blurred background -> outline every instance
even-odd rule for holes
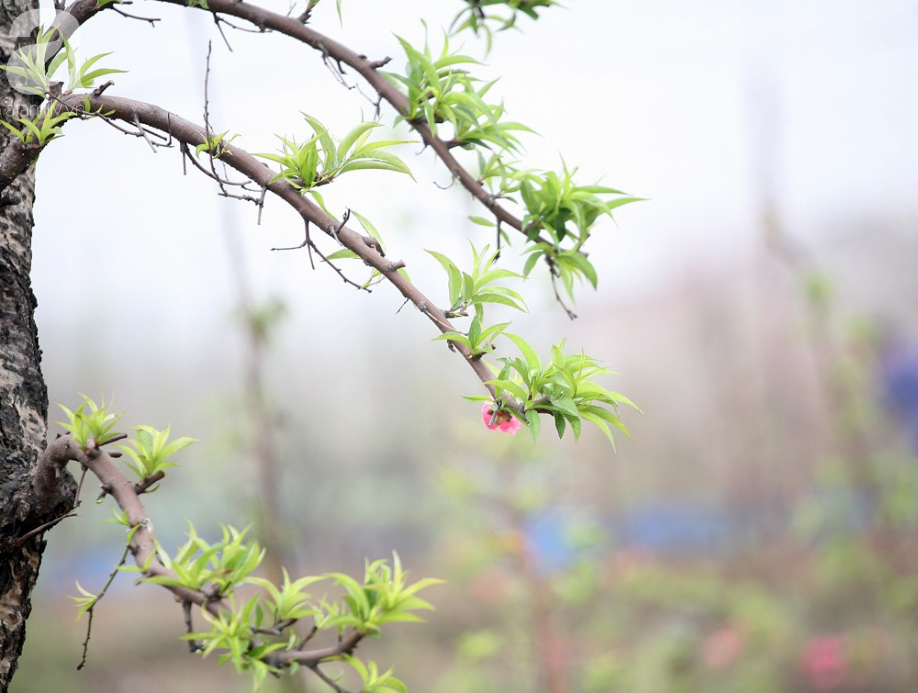
[[[633,439],[618,436],[616,453],[598,431],[585,429],[580,441],[504,436],[482,427],[479,408],[459,396],[482,391],[473,374],[435,337],[432,326],[383,285],[368,294],[346,287],[332,271],[310,269],[305,251],[270,252],[302,241],[301,221],[270,199],[260,221],[253,205],[219,199],[215,185],[183,166],[178,150],[157,150],[100,122],[72,123],[39,160],[33,276],[50,401],[75,408],[82,394],[113,400],[127,426],[146,423],[200,439],[146,503],[161,541],[174,550],[191,522],[204,537],[218,539],[220,523],[261,528],[293,573],[362,572],[364,561],[399,554],[412,573],[448,581],[425,595],[438,606],[424,625],[399,624],[360,652],[396,670],[412,691],[546,693],[786,691],[918,691],[918,313],[918,133],[915,129],[918,11],[915,0],[774,2],[572,0],[499,36],[480,73],[495,79],[510,116],[540,133],[524,140],[527,166],[579,166],[579,176],[649,199],[623,208],[596,229],[589,252],[601,275],[598,292],[581,286],[573,323],[555,302],[543,268],[521,286],[531,312],[499,315],[544,352],[563,337],[621,374],[607,383],[643,408],[623,413]],[[76,34],[83,59],[110,50],[102,65],[124,69],[109,92],[152,102],[202,123],[207,43],[213,41],[208,105],[215,130],[242,134],[235,143],[252,152],[275,152],[279,136],[307,137],[306,111],[341,135],[375,109],[361,91],[342,87],[314,52],[287,39],[225,30],[231,52],[207,14],[138,1],[129,11],[163,20],[154,27],[106,12]],[[120,556],[123,536],[88,490],[78,516],[51,531],[24,655],[12,691],[246,691],[251,682],[186,652],[181,611],[167,592],[120,577],[96,612],[87,668],[77,673],[85,627],[68,595],[99,589]],[[372,220],[422,292],[446,302],[446,277],[426,248],[469,262],[468,242],[493,243],[492,233],[466,221],[478,209],[427,151],[410,144],[401,149],[416,178],[369,172],[352,174],[322,192],[334,214],[351,207]],[[422,44],[425,18],[434,52],[460,2],[342,0],[343,24],[329,0],[317,7],[313,26],[374,59],[391,55],[396,72],[405,62],[394,35]],[[271,679],[265,690],[326,690],[312,681],[293,689]],[[482,57],[484,44],[468,36],[462,52]],[[500,262],[519,270],[519,258],[506,251]]]

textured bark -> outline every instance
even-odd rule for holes
[[[46,444],[47,428],[47,393],[40,369],[40,351],[34,317],[36,302],[30,283],[32,216],[34,197],[34,166],[30,166],[7,187],[0,198],[0,691],[7,691],[25,640],[25,623],[31,609],[30,596],[36,580],[45,543],[40,534],[20,543],[20,538],[69,509],[72,500],[66,496],[42,508],[36,503],[31,484],[33,470]],[[31,99],[11,90],[6,80],[0,76],[0,118],[11,120],[35,107]],[[4,0],[0,9],[0,32],[5,38],[14,19],[38,3],[28,0]],[[6,63],[12,43],[5,39],[0,46],[0,59]],[[73,486],[71,480],[62,486],[64,496],[72,495]],[[0,137],[0,146],[6,148],[9,143],[7,137]]]

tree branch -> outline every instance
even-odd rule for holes
[[[360,257],[366,264],[375,269],[434,323],[441,332],[457,331],[439,308],[398,271],[398,263],[392,263],[380,252],[377,245],[368,244],[363,235],[344,225],[301,194],[293,186],[282,180],[275,180],[275,173],[268,166],[237,146],[226,144],[219,158],[221,162],[246,176],[257,185],[281,198],[298,212],[304,220],[313,224]],[[72,111],[79,114],[104,113],[106,118],[141,124],[161,131],[191,147],[206,143],[206,129],[162,108],[147,103],[114,96],[74,94],[60,98],[56,109]],[[453,343],[455,350],[460,353],[482,382],[486,383],[494,378],[492,373],[480,359],[475,359],[464,345]],[[493,386],[485,385],[494,396]]]
[[[33,475],[32,484],[37,502],[41,505],[51,506],[58,502],[61,491],[61,483],[63,470],[69,461],[78,461],[85,467],[88,460],[86,455],[72,439],[68,434],[54,440],[46,449],[39,460]]]
[[[85,464],[96,477],[126,515],[128,524],[132,528],[136,527],[129,547],[135,561],[147,577],[156,576],[176,577],[173,573],[164,567],[155,556],[157,545],[151,522],[141,501],[135,490],[135,484],[126,478],[112,457],[102,450],[93,450],[88,454],[81,451],[86,460]],[[202,592],[179,586],[165,586],[178,598],[204,607],[214,615],[229,609],[228,605],[221,601],[210,600]],[[70,436],[63,436],[60,440]]]
[[[37,494],[53,492],[54,478],[68,461],[78,461],[99,479],[102,486],[126,515],[127,523],[134,531],[127,548],[146,577],[160,576],[177,577],[174,573],[166,568],[156,557],[158,543],[153,532],[152,523],[135,489],[136,484],[127,479],[111,456],[98,447],[86,451],[80,448],[68,433],[49,444],[36,470],[32,481]],[[332,646],[310,650],[297,649],[273,652],[266,661],[273,666],[285,667],[295,662],[312,668],[319,663],[353,652],[366,634],[355,630]],[[199,604],[214,616],[231,609],[226,602],[209,598],[204,592],[180,586],[164,585],[182,604]],[[186,621],[189,614],[186,607]]]
[[[408,100],[376,70],[385,61],[372,61],[341,44],[301,24],[297,18],[282,15],[235,0],[209,0],[209,11],[215,14],[222,13],[248,21],[261,31],[274,30],[306,44],[341,63],[349,65],[366,79],[379,95],[403,114],[407,112]],[[206,129],[150,104],[92,92],[89,96],[72,94],[59,99],[55,112],[70,110],[85,116],[90,111],[113,111],[104,120],[118,119],[135,126],[139,123],[158,129],[193,147],[206,142]],[[296,209],[307,222],[311,221],[324,230],[338,227],[338,222],[283,181],[270,182],[275,176],[266,165],[234,145],[226,145],[221,161],[247,176],[261,186],[263,191],[271,191]],[[335,237],[341,244],[352,250],[368,265],[375,268],[443,332],[456,331],[439,308],[399,273],[397,264],[385,261],[378,247],[354,240],[364,237],[343,225]],[[502,222],[522,232],[522,222],[504,209],[450,154],[448,145],[434,135],[426,124],[414,120],[410,124],[444,161],[451,173]],[[34,144],[26,145],[14,139],[0,155],[0,191],[8,185],[33,162],[43,148]],[[495,396],[494,387],[486,384],[493,377],[485,363],[460,344],[450,342],[451,347],[461,354],[491,394]],[[65,9],[81,24],[111,5],[100,8],[95,0],[77,0]],[[168,3],[187,7],[185,0],[159,0]]]
[[[237,0],[209,0],[207,11],[217,14],[224,14],[246,20],[262,30],[273,30],[306,44],[318,51],[326,58],[331,58],[339,64],[346,64],[359,73],[382,98],[395,108],[398,113],[406,117],[411,108],[406,97],[377,70],[389,60],[372,61],[363,55],[301,23],[297,18],[283,15]],[[500,221],[523,233],[527,233],[521,220],[502,207],[472,174],[459,163],[451,153],[449,144],[435,135],[423,120],[406,121],[420,136],[425,145],[430,146],[442,161],[451,175],[455,178]],[[158,0],[165,3],[187,6],[186,0]],[[546,239],[537,235],[535,241],[555,245]]]

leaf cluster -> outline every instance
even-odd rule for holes
[[[247,539],[248,528],[241,530],[223,524],[221,540],[211,543],[199,535],[191,522],[186,540],[172,556],[159,544],[144,565],[128,567],[121,561],[116,571],[142,572],[141,581],[199,592],[204,598],[202,615],[210,623],[210,630],[186,635],[205,656],[219,650],[221,662],[232,661],[237,670],[251,672],[257,687],[269,673],[279,674],[282,668],[296,669],[296,662],[279,663],[271,653],[300,648],[316,633],[327,629],[341,637],[348,629],[357,639],[376,634],[387,623],[422,621],[415,612],[434,608],[416,593],[441,581],[427,578],[410,584],[397,553],[390,564],[385,559],[367,563],[362,583],[341,572],[292,580],[285,569],[280,586],[255,575],[265,553],[256,540]],[[128,466],[143,480],[166,473],[172,455],[196,441],[186,436],[169,441],[170,429],[160,430],[148,425],[138,425],[136,437],[119,447],[129,458]],[[120,436],[112,431],[121,416],[112,413],[86,396],[74,412],[61,405],[68,421],[60,423],[84,450],[100,446]],[[324,657],[323,662],[341,658],[363,678],[365,691],[402,692],[405,686],[388,671],[381,673],[375,663],[354,659],[351,646]],[[126,557],[136,532],[147,523],[132,524],[126,510],[113,508],[113,517],[107,521],[127,529]],[[319,581],[330,581],[344,590],[340,598],[314,600],[307,589]],[[91,611],[104,592],[93,594],[77,584],[80,596],[73,597],[80,617]],[[237,601],[237,589],[248,584],[261,589],[242,604]],[[314,622],[309,635],[301,639],[292,628],[307,617]],[[165,571],[149,571],[155,554]],[[207,607],[217,603],[230,605],[214,615]]]
[[[67,112],[54,116],[52,108],[46,108],[33,119],[19,118],[17,120],[25,129],[21,129],[6,121],[0,119],[0,124],[8,130],[25,145],[36,144],[41,147],[62,135],[60,125],[76,114]]]
[[[247,580],[263,559],[264,553],[256,540],[246,541],[247,528],[241,531],[231,526],[222,526],[222,541],[210,544],[197,534],[193,525],[189,523],[188,539],[177,551],[175,556],[171,558],[161,546],[157,547],[157,557],[167,569],[173,572],[175,576],[157,575],[143,578],[143,581],[169,586],[186,588],[203,592],[212,600],[217,601]]]
[[[78,608],[77,619],[78,621],[99,602],[100,596],[89,592],[76,580],[76,587],[82,596],[69,596],[70,599],[73,600]]]
[[[117,447],[127,454],[132,461],[127,464],[142,481],[162,472],[164,476],[166,468],[177,465],[168,459],[178,451],[198,441],[189,437],[181,437],[167,443],[171,428],[161,431],[149,425],[139,425],[135,427],[137,433],[136,437],[128,442],[132,447],[119,444]]]
[[[615,447],[610,424],[627,434],[627,429],[618,415],[618,404],[636,405],[622,395],[607,389],[595,382],[594,377],[613,373],[585,354],[564,355],[564,342],[552,347],[551,361],[544,367],[535,350],[522,337],[506,332],[509,322],[483,326],[484,303],[497,303],[525,311],[525,303],[519,292],[493,284],[498,281],[523,276],[511,271],[492,267],[498,253],[490,253],[487,245],[480,251],[472,244],[474,268],[471,273],[464,272],[449,258],[434,251],[427,250],[441,265],[448,275],[450,307],[445,313],[448,318],[467,317],[470,305],[475,312],[467,333],[449,331],[434,338],[464,345],[471,353],[471,358],[477,359],[495,350],[493,341],[502,334],[513,341],[521,353],[520,357],[499,359],[504,365],[500,368],[488,364],[498,377],[487,384],[493,385],[497,399],[495,411],[505,410],[528,424],[534,440],[538,437],[541,413],[552,414],[558,434],[562,438],[568,423],[579,439],[582,420],[587,420],[599,427]],[[595,282],[595,271],[578,250],[567,250],[554,256],[557,263],[568,262]],[[525,272],[530,271],[537,255],[533,252],[527,261]],[[485,396],[472,396],[467,399],[487,401],[492,398]]]
[[[278,154],[264,153],[255,155],[279,163],[281,169],[274,179],[286,181],[302,193],[311,192],[314,188],[330,183],[337,177],[349,171],[374,169],[399,172],[411,175],[409,168],[400,158],[383,149],[406,142],[393,140],[368,141],[370,131],[381,126],[376,122],[369,121],[359,124],[337,143],[322,123],[304,112],[303,116],[314,132],[313,136],[303,144],[298,144],[296,140],[279,137],[283,146]]]
[[[540,413],[548,413],[553,417],[559,438],[563,436],[569,423],[576,439],[580,436],[581,420],[589,421],[601,429],[614,447],[614,441],[610,425],[628,435],[627,429],[618,415],[619,405],[623,404],[638,410],[633,402],[621,394],[607,389],[595,382],[595,377],[614,373],[584,353],[568,355],[564,353],[564,340],[551,348],[551,361],[543,365],[535,350],[521,336],[505,333],[519,348],[522,356],[500,358],[503,365],[500,369],[490,364],[497,377],[488,383],[493,385],[498,399],[498,409],[503,408],[527,423],[535,441],[540,429]],[[487,400],[491,398],[476,395],[467,399]],[[513,402],[518,406],[507,406],[508,402]]]
[[[478,146],[516,151],[520,144],[515,132],[532,132],[528,126],[518,122],[501,122],[505,109],[503,104],[489,105],[484,99],[496,80],[477,86],[480,80],[471,76],[467,70],[456,68],[460,65],[481,65],[479,61],[469,56],[450,52],[448,37],[444,37],[444,42],[440,55],[435,59],[426,41],[423,51],[419,51],[401,37],[397,37],[408,59],[404,75],[387,72],[383,74],[406,95],[410,109],[397,118],[412,122],[424,118],[434,135],[438,135],[438,124],[449,123],[453,130],[453,137],[449,144],[469,149]]]
[[[573,241],[573,250],[578,250],[588,238],[590,230],[601,215],[611,216],[613,209],[637,200],[616,189],[598,185],[577,185],[574,180],[577,169],[568,169],[565,163],[562,173],[535,171],[514,171],[512,177],[519,183],[519,193],[525,207],[524,228],[531,240],[541,231],[547,232],[558,249],[565,240]]]
[[[260,596],[256,594],[244,603],[241,609],[237,607],[234,595],[230,595],[229,600],[231,609],[214,616],[206,611],[201,612],[212,628],[208,631],[188,633],[182,636],[183,639],[202,643],[199,650],[204,658],[217,651],[223,652],[218,659],[219,665],[231,660],[238,674],[248,671],[253,675],[253,682],[256,689],[261,686],[269,673],[279,675],[282,671],[265,660],[275,651],[293,648],[297,640],[295,633],[290,633],[286,641],[255,640],[253,628],[260,627],[263,615],[260,605]]]
[[[476,315],[472,317],[467,334],[456,331],[449,331],[437,336],[433,340],[444,340],[461,344],[471,352],[471,358],[476,359],[495,350],[493,343],[496,338],[501,335],[511,322],[499,323],[485,327],[482,326],[480,315]]]
[[[539,11],[545,8],[559,5],[555,0],[465,0],[466,7],[459,12],[452,21],[450,29],[453,34],[469,29],[477,36],[482,34],[486,37],[488,51],[492,45],[494,33],[507,30],[515,27],[519,13],[523,13],[533,20],[537,20]],[[491,14],[494,8],[509,10],[509,14]]]
[[[219,651],[220,663],[232,661],[237,670],[252,672],[257,687],[269,673],[280,673],[278,662],[269,656],[276,651],[300,648],[319,631],[332,631],[340,638],[349,630],[362,636],[378,634],[382,626],[389,623],[422,621],[415,611],[434,608],[427,601],[417,596],[418,591],[442,581],[425,578],[411,584],[396,553],[391,564],[384,560],[367,562],[363,582],[342,573],[307,576],[292,581],[285,569],[281,585],[253,575],[264,554],[257,541],[245,539],[246,531],[224,526],[222,540],[211,545],[198,535],[190,524],[188,540],[171,558],[160,546],[157,551],[160,561],[173,575],[152,575],[143,581],[201,591],[212,601],[226,600],[230,608],[214,615],[202,610],[211,630],[190,633],[182,637],[198,642],[203,656]],[[374,662],[362,662],[344,651],[337,655],[329,655],[325,661],[340,659],[355,669],[364,682],[363,691],[404,691],[404,685],[388,671],[380,673]],[[344,590],[339,599],[315,598],[307,591],[313,584],[328,580]],[[262,589],[243,603],[237,603],[236,589],[246,583]],[[311,634],[301,640],[293,627],[304,618],[312,618]],[[92,596],[84,591],[84,596],[76,598],[84,611],[91,606]],[[295,662],[288,665],[296,670]]]
[[[342,601],[347,606],[346,610],[322,621],[324,627],[336,627],[340,631],[349,626],[363,633],[376,633],[384,624],[396,622],[423,622],[422,618],[412,611],[434,609],[428,602],[416,596],[417,591],[443,582],[432,578],[423,579],[410,585],[407,584],[407,573],[403,570],[398,554],[394,553],[392,567],[384,559],[366,563],[364,579],[362,584],[347,574],[335,573],[326,575],[345,591]]]
[[[410,107],[396,119],[426,123],[437,138],[440,124],[448,123],[452,128],[452,138],[442,139],[447,146],[475,150],[478,158],[478,182],[496,198],[510,198],[524,209],[521,227],[531,245],[524,252],[529,254],[523,273],[526,277],[540,258],[545,260],[554,279],[559,279],[573,299],[574,278],[586,279],[595,289],[597,282],[597,273],[582,249],[598,219],[604,215],[611,217],[614,209],[639,199],[614,188],[600,185],[582,185],[575,181],[576,168],[570,170],[565,163],[560,172],[520,168],[506,156],[520,149],[519,133],[533,131],[521,122],[504,121],[504,104],[493,105],[486,103],[486,96],[496,82],[483,82],[470,73],[471,66],[481,64],[475,58],[450,50],[449,38],[445,36],[441,52],[435,57],[427,41],[421,51],[398,37],[407,58],[405,74],[385,73],[386,77],[406,96]],[[537,9],[555,3],[547,2],[474,2],[465,10],[471,14],[463,21],[484,21],[486,7],[501,5],[512,9],[514,18],[519,10],[535,17]],[[493,221],[479,217],[470,217],[474,223],[494,227]],[[486,157],[484,149],[492,152]]]
[[[283,582],[281,586],[276,586],[269,580],[257,577],[249,579],[250,582],[263,588],[270,596],[269,611],[272,616],[275,624],[298,620],[305,617],[317,615],[319,611],[310,602],[311,596],[303,589],[326,578],[319,576],[306,576],[291,582],[288,572],[283,568]]]
[[[227,145],[240,136],[236,134],[226,139],[226,137],[229,131],[211,134],[206,137],[206,141],[200,144],[195,147],[195,155],[198,156],[205,151],[215,158],[219,158],[225,153]]]
[[[468,317],[468,310],[471,306],[475,312],[467,332],[449,331],[437,336],[434,340],[443,340],[464,345],[471,353],[472,358],[478,358],[494,350],[493,341],[511,324],[507,322],[483,327],[484,303],[501,304],[524,312],[527,307],[522,296],[515,290],[495,284],[502,280],[523,278],[520,274],[493,266],[498,256],[498,252],[490,253],[487,245],[480,251],[470,242],[473,256],[472,273],[463,272],[451,259],[440,253],[430,250],[426,251],[435,258],[447,274],[450,306],[445,312],[446,318]]]
[[[64,411],[67,421],[57,423],[69,432],[72,438],[83,450],[104,445],[117,435],[112,430],[123,414],[116,414],[108,412],[104,403],[100,405],[90,398],[83,394],[83,402],[73,411],[62,405],[57,405]]]
[[[553,275],[561,279],[569,295],[573,298],[573,277],[585,278],[596,289],[598,274],[582,249],[599,217],[603,215],[611,217],[613,209],[641,199],[629,196],[617,189],[598,185],[577,185],[574,180],[577,169],[569,170],[565,164],[562,173],[528,171],[511,173],[511,177],[518,182],[518,191],[526,211],[523,222],[528,239],[533,240],[543,232],[551,242],[537,242],[523,252],[529,255],[522,272],[527,277],[540,257],[546,259]]]
[[[46,31],[40,30],[35,39],[36,43],[18,49],[7,65],[0,65],[0,69],[7,72],[11,85],[21,92],[44,97],[51,95],[55,89],[54,75],[66,61],[68,70],[67,88],[62,93],[69,94],[78,89],[92,88],[99,77],[125,71],[111,68],[90,69],[100,60],[111,53],[97,54],[81,64],[77,63],[76,54],[67,39],[59,35],[58,31],[52,28]],[[43,146],[61,135],[61,124],[76,114],[68,112],[55,115],[50,104],[32,119],[18,118],[24,129],[1,119],[0,124],[14,134],[22,143]]]
[[[348,655],[343,655],[341,659],[355,670],[361,679],[361,693],[407,693],[408,689],[404,683],[393,676],[391,666],[387,671],[380,673],[377,663],[369,660],[365,663],[358,658]]]
[[[90,69],[97,62],[111,53],[97,54],[78,66],[75,52],[67,39],[61,36],[56,28],[40,30],[35,39],[36,43],[19,48],[7,65],[0,66],[4,70],[11,76],[10,82],[18,91],[44,97],[51,93],[54,82],[53,78],[59,68],[66,62],[68,69],[68,82],[63,94],[69,94],[80,88],[85,89],[92,88],[99,77],[124,71],[119,69],[105,68]]]
[[[506,269],[497,268],[493,266],[499,252],[488,253],[490,247],[486,245],[480,252],[470,241],[473,257],[473,268],[471,273],[463,272],[451,259],[440,253],[430,250],[426,251],[436,259],[447,273],[450,307],[445,312],[447,318],[468,316],[468,307],[473,307],[478,317],[484,317],[484,303],[491,303],[503,305],[526,312],[526,305],[524,299],[517,291],[494,284],[503,279],[522,279],[522,275]]]
[[[479,182],[490,188],[495,197],[513,198],[524,208],[523,229],[531,245],[522,252],[528,256],[523,268],[523,275],[528,277],[539,259],[545,259],[554,278],[559,278],[573,300],[573,279],[577,277],[585,279],[596,289],[598,279],[596,271],[583,249],[598,219],[603,216],[611,218],[613,210],[626,204],[641,200],[617,189],[599,185],[582,185],[575,182],[576,168],[570,170],[564,163],[561,172],[518,169],[514,163],[504,161],[498,153],[486,158],[478,153]],[[471,217],[472,221],[480,225],[493,226],[494,222],[478,217]]]

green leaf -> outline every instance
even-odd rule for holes
[[[553,416],[555,424],[559,439],[563,438],[564,433],[566,428],[566,422],[564,416],[557,412],[553,412]]]
[[[450,331],[449,332],[443,333],[433,338],[432,341],[445,340],[456,342],[474,351],[474,348],[472,343],[468,337],[458,332]]]
[[[476,304],[483,303],[493,303],[507,306],[525,312],[525,304],[519,305],[523,298],[514,292],[516,299],[512,298],[497,293],[489,292],[485,293],[477,294],[473,297]]]
[[[446,256],[434,251],[427,250],[427,252],[437,260],[448,274],[449,288],[449,298],[451,306],[454,307],[458,305],[462,286],[462,274],[458,267]]]
[[[348,249],[341,249],[327,256],[327,259],[331,261],[333,260],[346,259],[360,259],[360,256],[353,251]]]
[[[473,317],[470,326],[468,336],[470,342],[475,345],[478,345],[481,335],[481,324],[478,316],[477,315]]]
[[[544,256],[544,252],[541,251],[537,252],[532,252],[527,259],[524,265],[523,271],[522,273],[524,277],[528,277],[530,273],[539,259]]]
[[[525,359],[530,371],[541,371],[541,363],[534,349],[521,337],[505,332],[504,335],[511,339],[517,346]]]
[[[611,430],[604,419],[592,411],[585,410],[581,412],[582,418],[593,423],[602,430],[610,442],[614,452],[615,448],[615,442]]]
[[[540,425],[540,415],[535,409],[526,410],[526,419],[529,425],[529,428],[534,442],[536,442],[538,436]]]
[[[359,137],[369,133],[370,130],[380,126],[380,124],[372,121],[367,121],[355,126],[341,141],[337,150],[339,160],[343,161],[347,159],[347,156],[351,148]]]
[[[354,157],[350,160],[346,164],[336,171],[336,174],[342,174],[348,172],[360,170],[377,170],[403,173],[408,175],[413,178],[413,176],[406,164],[393,155],[383,152],[379,152],[374,157],[365,159]]]
[[[326,171],[336,167],[336,162],[335,160],[337,149],[334,144],[333,140],[327,129],[322,123],[312,116],[305,113],[301,113],[314,132],[319,142],[325,156],[323,164]]]
[[[552,405],[562,412],[571,416],[572,417],[576,417],[580,416],[580,412],[573,400],[570,396],[565,395],[561,397],[552,397],[550,400]]]
[[[492,385],[500,391],[505,391],[511,394],[521,403],[525,403],[528,399],[528,393],[518,384],[510,380],[497,378],[497,379],[488,381],[488,384]]]

